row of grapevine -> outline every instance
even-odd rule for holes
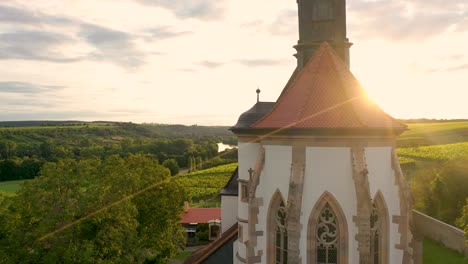
[[[468,142],[464,142],[460,143],[441,145],[425,146],[410,148],[400,148],[397,150],[401,162],[401,158],[421,160],[446,161],[466,157],[468,157]]]
[[[208,169],[204,170],[197,171],[189,174],[177,177],[174,180],[178,182],[185,188],[188,194],[190,200],[195,201],[212,197],[219,193],[220,189],[224,187],[234,171],[237,167],[237,163],[233,163],[231,164],[223,165]]]

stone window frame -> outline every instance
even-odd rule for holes
[[[242,180],[238,180],[239,184],[240,191],[239,189],[239,191],[240,201],[243,202],[247,203],[248,201],[248,181]]]
[[[349,244],[348,223],[345,215],[341,207],[338,202],[331,193],[325,191],[317,201],[313,208],[309,217],[307,235],[307,264],[316,264],[316,228],[318,224],[320,215],[324,207],[328,204],[331,208],[335,214],[337,222],[339,233],[339,239],[338,241],[339,245],[337,254],[339,255],[337,259],[339,264],[349,264]]]
[[[378,215],[380,223],[379,234],[380,235],[379,240],[379,263],[375,263],[376,264],[389,264],[389,227],[389,213],[388,208],[383,195],[380,189],[376,194],[372,202],[376,205],[378,211]],[[373,259],[371,254],[371,263],[374,264]],[[372,236],[370,240],[372,244]]]
[[[276,264],[276,226],[277,228],[276,221],[276,215],[277,211],[280,207],[281,203],[282,204],[286,205],[285,201],[280,191],[276,190],[271,199],[269,204],[268,211],[267,216],[268,214],[267,223],[267,259],[266,264]]]

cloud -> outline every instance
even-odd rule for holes
[[[197,63],[195,64],[202,66],[206,68],[213,69],[218,68],[224,65],[225,64],[224,62],[220,62],[216,61],[205,60]]]
[[[283,65],[288,62],[286,60],[272,59],[237,59],[239,60],[235,60],[235,62],[239,63],[244,66],[251,67],[259,67],[274,66]]]
[[[275,19],[268,27],[268,31],[273,35],[286,35],[297,34],[298,30],[297,29],[298,25],[297,10],[287,9],[280,12]]]
[[[32,25],[36,26],[44,24],[60,25],[64,25],[77,23],[77,21],[73,19],[61,16],[47,15],[38,11],[27,10],[27,9],[10,6],[0,5],[0,22],[10,24]]]
[[[381,0],[377,1],[361,0],[349,1],[349,16],[353,18],[349,22],[350,31],[363,38],[382,38],[390,40],[409,41],[417,41],[424,40],[444,32],[452,26],[456,26],[463,21],[465,15],[461,13],[459,7],[467,5],[460,0],[452,0],[449,6],[446,1],[432,0],[427,1],[417,0]],[[443,6],[444,8],[438,8]]]
[[[452,72],[463,71],[468,70],[468,64],[466,63],[462,64],[443,68],[442,67],[438,68],[430,68],[425,70],[424,72],[428,73],[445,72]]]
[[[190,68],[181,68],[177,69],[178,71],[190,73],[196,73],[197,71],[196,69]]]
[[[445,69],[445,71],[449,72],[453,72],[458,71],[468,70],[468,64],[462,64],[460,65],[459,65]]]
[[[83,59],[82,57],[68,55],[64,52],[63,47],[65,44],[69,44],[73,42],[72,38],[64,34],[51,32],[31,30],[22,30],[20,29],[13,32],[8,32],[0,34],[0,59],[13,59],[34,60],[58,62],[60,63],[77,61]]]
[[[2,100],[2,103],[0,107],[0,112],[6,114],[13,112],[29,112],[44,109],[60,109],[67,101],[64,97],[57,96],[57,92],[67,87],[63,86],[34,84],[35,83],[12,81],[4,81],[0,83],[0,92]]]
[[[94,120],[108,117],[109,115],[97,112],[79,111],[36,111],[32,112],[29,110],[4,110],[0,112],[0,120],[5,121],[31,120],[69,120],[90,119],[94,119]]]
[[[158,26],[160,27],[156,27],[148,29],[145,32],[149,34],[150,38],[160,40],[174,38],[192,34],[195,32],[189,31],[181,31],[175,30],[168,26]]]
[[[213,20],[222,18],[224,13],[224,0],[219,0],[215,1],[211,0],[132,0],[145,5],[160,7],[172,11],[176,17],[181,18],[196,18],[202,20]]]
[[[139,49],[135,43],[137,37],[126,32],[115,30],[97,25],[93,24],[82,24],[78,35],[94,47],[95,51],[90,53],[88,58],[101,61],[110,61],[125,68],[136,68],[146,63],[144,58],[148,55]]]
[[[30,94],[34,94],[41,93],[45,91],[53,91],[66,88],[64,86],[60,86],[44,85],[35,84],[24,82],[20,82],[11,81],[7,82],[0,82],[0,93],[9,93]]]
[[[67,63],[85,60],[107,61],[128,69],[134,69],[144,64],[146,57],[152,55],[141,50],[136,43],[143,36],[135,35],[98,25],[89,23],[69,17],[48,15],[44,13],[23,8],[0,5],[0,21],[9,25],[4,32],[0,34],[0,59],[15,59],[45,61],[61,63]],[[159,32],[160,36],[169,37],[169,31],[160,27]],[[92,50],[75,49],[84,43],[88,44]],[[154,51],[153,55],[164,55]],[[62,26],[69,26],[65,32]],[[185,32],[171,32],[175,34],[181,34]],[[153,34],[158,33],[154,29]]]

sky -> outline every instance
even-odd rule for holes
[[[0,8],[0,120],[98,120],[197,125],[233,125],[241,113],[249,109],[256,101],[256,88],[261,88],[261,101],[275,101],[280,94],[296,65],[293,46],[298,40],[297,17],[297,2],[292,0],[35,0],[1,0]],[[348,37],[354,44],[351,48],[351,70],[374,100],[388,113],[397,118],[468,118],[468,2],[464,0],[347,0]]]

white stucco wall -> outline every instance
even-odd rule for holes
[[[238,152],[239,174],[239,179],[245,180],[249,180],[249,175],[248,171],[251,167],[252,169],[256,166],[255,165],[258,155],[258,153],[261,147],[259,143],[245,143],[239,142],[238,145]]]
[[[348,229],[349,257],[349,263],[358,263],[358,259],[357,244],[355,240],[357,229],[352,221],[353,217],[356,213],[356,195],[353,178],[351,159],[351,152],[349,148],[341,147],[308,147],[306,150],[306,161],[302,209],[301,222],[302,228],[300,240],[300,255],[304,264],[307,259],[307,230],[310,215],[316,203],[323,193],[327,191],[333,195],[341,207],[346,217]]]
[[[391,161],[392,158],[391,147],[370,147],[365,149],[366,158],[369,175],[368,175],[371,194],[373,199],[379,190],[380,190],[383,196],[389,212],[388,218],[390,227],[389,231],[390,241],[390,252],[389,256],[390,258],[389,263],[402,263],[403,254],[402,250],[395,249],[395,245],[400,243],[400,235],[398,231],[398,225],[392,223],[392,215],[400,215],[400,203],[398,187],[395,182],[395,173],[392,168]]]
[[[246,143],[238,142],[238,163],[239,169],[238,171],[240,180],[249,180],[249,175],[248,170],[255,167],[255,165],[261,145],[258,143]],[[238,209],[237,214],[240,219],[248,220],[248,204],[240,201],[241,195],[240,185],[239,183]]]
[[[256,226],[256,231],[263,231],[265,235],[260,237],[258,237],[256,251],[261,250],[265,253],[267,252],[266,248],[266,233],[268,210],[269,204],[272,197],[276,190],[280,191],[286,204],[287,200],[289,188],[289,183],[291,171],[292,155],[292,146],[265,145],[265,162],[263,171],[260,177],[260,182],[257,188],[257,197],[263,197],[264,204],[259,209],[259,222]],[[262,263],[266,263],[266,257],[262,257]]]
[[[309,218],[312,210],[321,195],[326,191],[332,194],[338,202],[346,217],[348,230],[349,263],[358,263],[359,259],[355,237],[358,232],[352,217],[356,214],[356,193],[354,184],[351,151],[349,147],[306,147],[305,172],[301,218],[300,219],[302,228],[299,247],[300,253],[303,263],[307,261],[307,231]],[[370,147],[365,149],[366,161],[369,172],[369,180],[371,196],[374,197],[380,189],[387,205],[389,212],[388,218],[390,227],[389,263],[402,263],[403,251],[395,249],[395,245],[399,243],[398,225],[392,223],[392,215],[400,215],[398,187],[395,183],[395,178],[391,163],[391,147]],[[269,203],[276,190],[281,192],[283,199],[287,202],[292,159],[292,146],[265,145],[265,162],[256,195],[263,198],[263,205],[259,209],[259,222],[256,226],[256,231],[264,231],[264,236],[258,237],[255,252],[262,250],[266,255],[266,232]],[[248,180],[248,168],[254,168],[260,146],[256,143],[239,143],[239,178]],[[248,204],[238,201],[238,216],[242,219],[248,219]],[[237,243],[236,249],[241,257],[246,258],[246,251],[244,243]],[[248,224],[244,224],[244,239],[247,239]],[[266,257],[262,257],[262,263],[266,263]],[[230,227],[223,226],[223,231]]]
[[[228,196],[225,195],[221,196],[221,227],[222,233],[223,233],[231,227],[237,222],[238,198],[237,196]]]

